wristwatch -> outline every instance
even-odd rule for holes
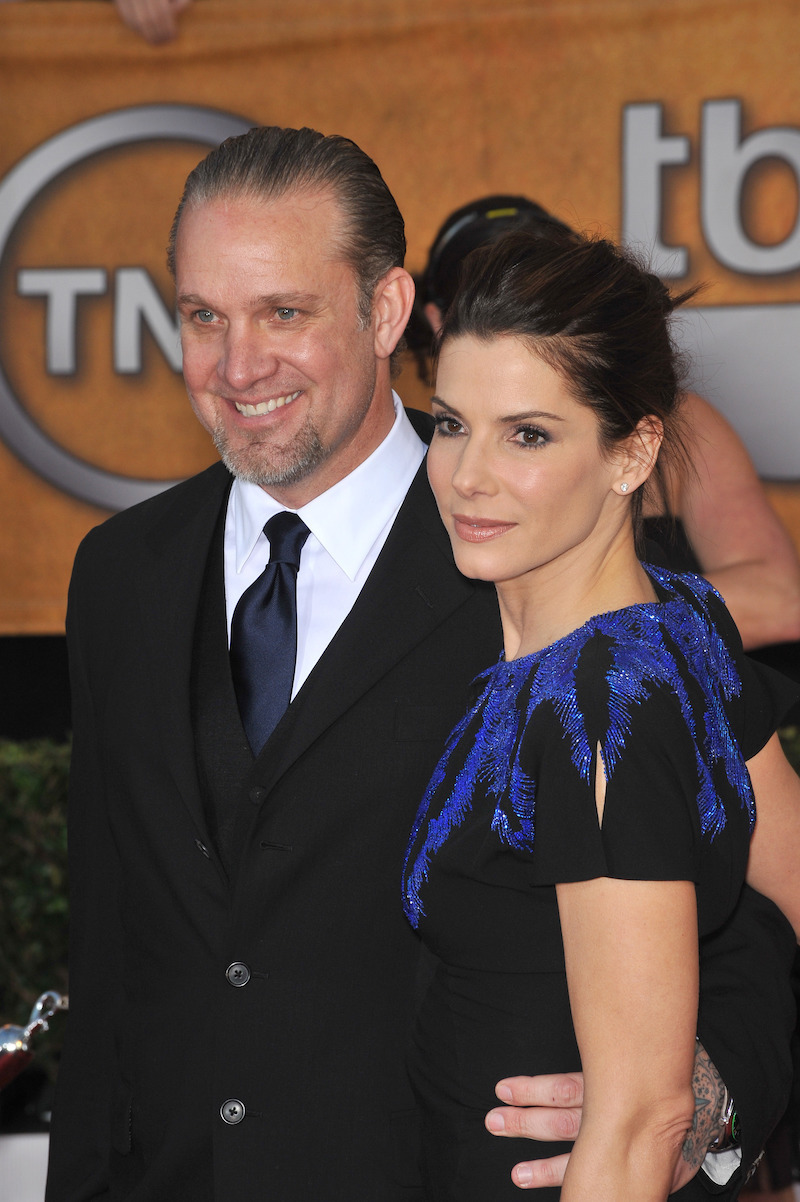
[[[714,1153],[731,1150],[740,1147],[740,1137],[739,1120],[733,1098],[725,1086],[725,1092],[724,1101],[720,1119],[723,1125],[723,1130],[717,1139],[709,1145],[708,1151]]]

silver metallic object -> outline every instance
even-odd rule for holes
[[[38,998],[32,1009],[28,1024],[24,1028],[9,1024],[0,1027],[0,1091],[9,1084],[28,1064],[32,1060],[31,1040],[37,1033],[49,1029],[49,1020],[56,1012],[68,1009],[68,997],[53,991],[47,991]]]

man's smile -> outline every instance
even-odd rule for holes
[[[291,404],[300,394],[302,390],[298,390],[292,393],[255,404],[234,402],[236,410],[245,417],[251,417],[265,415],[273,412],[278,408]]]

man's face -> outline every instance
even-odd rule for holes
[[[185,380],[195,414],[212,435],[222,459],[234,474],[260,484],[281,503],[297,509],[346,476],[375,449],[390,428],[393,417],[388,377],[376,358],[373,328],[360,322],[358,284],[352,269],[336,252],[343,220],[337,201],[327,192],[293,193],[268,201],[231,196],[185,209],[176,241],[176,280]]]

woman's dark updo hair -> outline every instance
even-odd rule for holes
[[[664,497],[663,476],[666,458],[683,470],[688,459],[682,439],[680,415],[684,366],[671,338],[668,319],[673,310],[693,294],[693,290],[673,298],[659,278],[640,265],[634,256],[605,240],[578,236],[544,238],[521,230],[471,253],[463,264],[459,289],[447,312],[436,349],[455,338],[469,336],[486,341],[502,336],[517,338],[564,378],[576,400],[592,408],[598,420],[601,444],[608,451],[631,435],[643,418],[656,417],[665,428],[658,466],[651,479]],[[632,498],[635,525],[642,511],[642,488]]]

